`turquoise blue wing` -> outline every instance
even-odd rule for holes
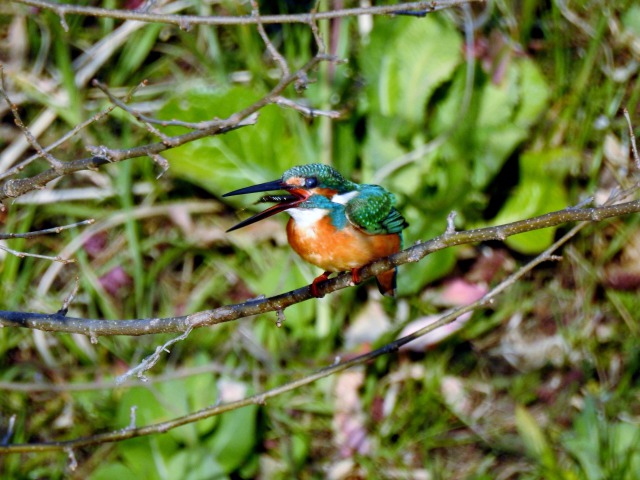
[[[359,228],[370,234],[386,234],[399,233],[409,225],[402,216],[394,207],[395,199],[394,195],[377,185],[362,185],[361,189],[356,197],[348,201],[345,207],[346,214],[349,221]]]

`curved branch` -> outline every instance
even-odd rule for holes
[[[59,314],[45,314],[22,312],[0,311],[0,325],[35,329],[47,331],[85,334],[92,337],[103,335],[139,335],[184,332],[188,329],[209,326],[272,311],[282,310],[294,304],[314,298],[308,286],[272,297],[252,300],[239,304],[229,305],[185,316],[164,318],[124,320],[102,320],[66,317]],[[510,236],[534,230],[556,226],[565,223],[578,221],[595,222],[608,218],[640,212],[640,199],[615,205],[590,208],[569,208],[540,216],[503,225],[458,232],[448,232],[431,240],[417,244],[389,257],[378,260],[362,268],[360,277],[364,280],[400,265],[418,261],[431,253],[452,246],[490,240],[503,240]],[[318,288],[319,294],[327,294],[353,285],[351,274],[346,273],[319,284]]]
[[[405,14],[409,12],[416,12],[422,15],[428,12],[433,12],[472,2],[480,2],[485,0],[448,0],[409,2],[392,5],[353,8],[311,13],[257,16],[205,16],[150,13],[133,10],[121,10],[56,3],[46,0],[12,0],[13,2],[54,11],[62,18],[69,14],[100,17],[177,25],[181,28],[187,29],[194,25],[232,25],[271,24],[298,23],[308,24],[313,21],[363,15],[380,15]]]
[[[352,367],[366,363],[383,355],[397,351],[400,347],[436,329],[453,322],[462,314],[490,305],[493,299],[541,263],[552,259],[555,250],[572,238],[587,223],[580,223],[537,257],[508,277],[477,301],[443,315],[435,322],[379,348],[346,361],[340,362],[262,393],[236,401],[210,407],[167,421],[138,428],[132,427],[116,430],[86,437],[67,440],[28,444],[0,445],[0,453],[17,453],[53,451],[71,451],[75,448],[118,441],[165,432],[178,427],[250,405],[263,405],[267,399],[309,384]]]

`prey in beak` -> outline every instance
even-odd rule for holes
[[[257,203],[276,203],[276,204],[257,214],[235,225],[226,231],[230,232],[252,224],[286,210],[295,207],[306,200],[310,196],[309,192],[301,188],[286,183],[281,180],[276,180],[243,188],[224,194],[223,197],[233,196],[259,192],[264,192],[276,190],[287,190],[288,194],[266,195],[260,198]]]

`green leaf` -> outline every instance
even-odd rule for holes
[[[451,77],[455,68],[461,61],[462,38],[450,22],[430,16],[422,19],[395,18],[391,21],[378,19],[376,27],[372,33],[370,44],[363,54],[363,71],[368,84],[368,90],[373,109],[378,110],[382,116],[401,119],[408,124],[417,124],[424,119],[426,103],[436,88]]]
[[[97,469],[92,472],[90,478],[93,480],[111,480],[115,479],[122,480],[138,480],[142,478],[122,463],[114,462],[104,464],[100,465]]]
[[[580,468],[580,477],[589,480],[601,480],[613,478],[624,480],[634,480],[640,470],[640,428],[636,425],[625,423],[608,421],[603,412],[598,410],[593,398],[586,397],[583,409],[574,421],[573,431],[565,433],[561,439],[564,446],[577,461]]]
[[[131,34],[124,46],[118,62],[117,67],[113,69],[113,76],[109,85],[119,85],[127,81],[128,77],[133,73],[138,71],[146,60],[148,61],[149,54],[156,44],[157,38],[164,26],[151,24],[146,28],[137,31]]]
[[[636,36],[636,42],[638,37],[640,37],[640,6],[637,4],[632,4],[630,8],[622,15],[622,22],[626,30],[627,30]]]
[[[190,411],[194,411],[190,407],[188,399],[188,391],[183,380],[173,380],[175,381],[164,382],[157,387],[161,395],[161,397],[166,406],[170,406],[172,412],[176,415],[185,414]],[[184,443],[188,445],[196,445],[198,442],[198,437],[196,424],[188,424],[178,428],[170,430],[168,433],[177,443]]]
[[[520,102],[517,113],[514,120],[516,125],[527,128],[531,126],[545,110],[549,101],[550,91],[549,87],[542,73],[535,63],[528,58],[524,58],[519,63],[521,71],[520,78]]]
[[[519,64],[511,62],[508,66],[504,76],[498,84],[491,81],[485,81],[479,97],[479,106],[477,120],[477,127],[485,129],[490,129],[502,126],[510,120],[520,99],[519,90],[519,80],[521,73]]]
[[[244,127],[238,130],[192,142],[166,152],[165,156],[170,162],[170,174],[190,181],[218,195],[249,184],[280,178],[283,171],[297,164],[313,162],[316,158],[315,151],[309,130],[300,129],[300,114],[270,106],[260,110],[257,124]],[[215,89],[192,87],[180,93],[165,105],[159,116],[165,119],[179,118],[192,122],[197,122],[226,117],[258,100],[262,95],[249,87],[239,87]],[[172,135],[184,133],[184,129],[172,127],[165,130]],[[231,198],[230,202],[243,202],[243,200]]]
[[[227,473],[231,473],[240,467],[247,459],[252,452],[256,443],[256,426],[258,407],[255,405],[251,405],[222,414],[219,425],[212,438],[207,444],[210,449],[210,453]]]
[[[565,176],[579,158],[573,151],[564,149],[557,149],[543,152],[528,152],[523,154],[520,159],[521,173],[522,179],[499,213],[492,221],[492,225],[500,225],[566,208],[568,200],[564,180]],[[525,254],[533,254],[538,253],[550,246],[554,238],[556,227],[550,227],[509,237],[505,242],[513,249]]]
[[[540,428],[537,420],[522,406],[518,405],[515,410],[515,419],[518,432],[524,443],[528,454],[542,465],[543,469],[550,475],[554,475],[546,478],[556,478],[554,474],[558,471],[555,455],[544,434]]]
[[[208,449],[202,447],[196,448],[191,447],[182,450],[175,455],[171,457],[168,467],[168,473],[167,478],[186,480],[223,480],[229,478],[222,466],[211,455]]]

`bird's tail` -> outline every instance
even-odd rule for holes
[[[379,290],[384,296],[395,297],[396,291],[396,285],[397,267],[393,269],[382,273],[377,276],[376,279]]]

